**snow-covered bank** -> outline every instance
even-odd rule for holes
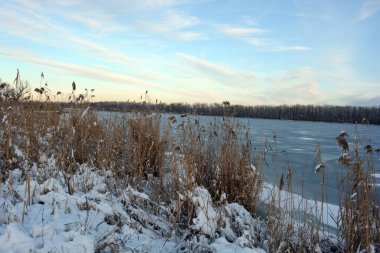
[[[40,182],[41,176],[41,170],[34,167],[31,182],[31,204],[24,209],[24,205],[29,199],[25,194],[26,182],[22,172],[17,169],[12,172],[8,180],[2,186],[0,196],[0,252],[133,252],[188,252],[197,251],[220,252],[266,252],[254,246],[259,242],[256,237],[258,222],[241,206],[237,204],[224,204],[221,209],[213,206],[209,193],[203,188],[197,187],[194,192],[188,194],[196,207],[196,214],[191,226],[183,231],[183,236],[175,235],[175,228],[170,219],[170,207],[161,206],[151,201],[147,195],[131,188],[115,188],[113,176],[110,172],[99,173],[88,167],[82,167],[75,176],[73,180],[76,191],[72,196],[67,191],[61,173]],[[218,229],[218,222],[224,222],[225,226],[222,230]]]

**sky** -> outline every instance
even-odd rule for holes
[[[64,100],[70,95],[72,81],[76,83],[78,93],[84,93],[85,89],[94,89],[95,101],[137,101],[146,100],[151,101],[197,103],[220,103],[227,100],[232,104],[255,105],[306,104],[325,105],[380,105],[380,0],[284,0],[280,1],[230,0],[109,0],[105,1],[65,0],[0,0],[0,79],[12,84],[18,68],[22,80],[28,81],[33,90],[46,82],[52,93],[63,92],[55,99]]]

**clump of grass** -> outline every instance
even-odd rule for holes
[[[261,190],[262,180],[262,176],[259,170],[254,164],[252,156],[252,148],[250,142],[250,138],[247,131],[244,137],[240,136],[241,130],[238,126],[235,126],[226,119],[221,125],[214,123],[210,124],[208,131],[205,131],[198,123],[192,124],[190,119],[185,127],[182,139],[183,144],[184,164],[186,178],[189,190],[196,186],[203,186],[210,192],[211,196],[214,200],[218,200],[225,194],[228,202],[236,202],[243,205],[250,211],[254,213],[257,207],[257,203]]]
[[[223,140],[221,144],[218,168],[219,170],[217,174],[221,176],[220,177],[217,182],[220,183],[218,191],[227,194],[227,200],[230,202],[236,202],[241,204],[247,208],[250,212],[254,213],[257,208],[257,203],[261,192],[262,180],[262,176],[258,168],[254,165],[252,155],[252,149],[248,130],[247,130],[244,141],[239,141],[239,138],[237,134],[238,129],[234,129],[227,124],[223,130],[222,136]]]
[[[143,114],[138,114],[137,117],[128,120],[128,151],[127,170],[133,186],[137,186],[143,178],[147,179],[148,175],[153,175],[153,177],[158,177],[163,178],[164,174],[162,170],[163,167],[164,155],[166,144],[166,140],[160,134],[160,116],[147,116]]]
[[[348,147],[342,146],[342,152],[339,161],[343,168],[345,176],[339,185],[340,203],[338,226],[339,234],[343,240],[342,247],[346,252],[373,252],[374,245],[379,245],[380,241],[380,205],[374,184],[371,174],[374,173],[373,158],[373,152],[366,148],[367,153],[364,157],[360,153],[360,138],[356,131],[356,143],[350,152]],[[339,145],[344,140],[347,144],[346,136],[338,140]]]

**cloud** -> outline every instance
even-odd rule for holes
[[[205,35],[199,32],[192,30],[197,25],[201,24],[201,21],[195,16],[189,15],[183,12],[171,11],[167,11],[165,15],[160,20],[156,21],[145,21],[141,22],[142,27],[147,30],[156,34],[158,34],[167,38],[172,39],[187,41],[198,40],[205,38]]]
[[[256,105],[261,104],[265,104],[267,105],[273,103],[271,100],[265,93],[256,91],[254,92],[247,91],[243,92],[234,92],[232,93],[233,97],[229,99],[231,103],[236,104]],[[265,94],[261,95],[261,93]]]
[[[251,38],[247,38],[246,41],[247,43],[252,45],[255,46],[261,47],[265,46],[270,45],[273,43],[271,40],[263,38],[249,37]]]
[[[123,13],[128,12],[143,12],[149,10],[153,10],[172,7],[190,3],[190,1],[186,0],[141,0],[137,1],[133,0],[111,0],[105,1],[95,0],[91,1],[81,0],[56,0],[52,1],[48,0],[40,0],[36,1],[24,0],[13,0],[20,6],[27,7],[27,8],[36,10],[40,10],[44,8],[52,10],[53,8],[55,9],[69,7],[73,7],[80,8],[85,11],[85,10],[92,11],[104,11],[108,12],[111,11],[115,12],[122,11]]]
[[[175,39],[183,41],[194,41],[199,40],[206,39],[206,36],[204,34],[197,32],[179,32],[172,34],[172,36]]]
[[[287,81],[298,80],[296,79],[314,78],[316,77],[316,72],[315,74],[314,70],[309,67],[301,67],[291,70],[285,72],[282,77],[282,80]]]
[[[306,51],[313,50],[313,48],[298,45],[292,46],[285,46],[271,39],[265,38],[264,38],[251,37],[246,39],[247,43],[256,47],[264,51],[277,52],[298,51]]]
[[[21,0],[15,0],[16,4],[9,6],[12,7],[17,6],[17,9],[26,13],[28,17],[39,20],[43,24],[47,22],[51,22],[51,17],[56,20],[56,17],[60,17],[66,20],[90,29],[94,32],[110,33],[115,32],[125,31],[126,27],[118,23],[114,18],[114,13],[103,9],[99,9],[97,4],[89,4],[82,0],[67,0],[69,1],[61,0],[55,1],[41,0],[37,1]]]
[[[310,81],[312,82],[308,82],[300,84],[294,87],[299,96],[304,99],[311,99],[314,101],[320,101],[323,99],[324,95],[321,91],[319,86],[321,86],[315,81]]]
[[[266,96],[270,99],[272,104],[315,104],[322,103],[326,99],[326,95],[323,91],[321,87],[321,81],[318,74],[312,68],[308,67],[299,67],[297,68],[270,74],[271,75],[267,74],[268,77],[264,80],[268,82],[268,89],[266,89]]]
[[[297,51],[305,51],[312,50],[312,48],[306,46],[300,45],[292,45],[290,46],[284,45],[276,40],[271,38],[271,34],[270,30],[265,29],[256,27],[234,26],[226,25],[219,29],[221,33],[227,36],[238,38],[242,39],[242,40],[251,45],[256,47],[261,50],[266,51],[276,52]],[[264,33],[266,37],[261,37]]]
[[[125,84],[140,85],[144,85],[149,87],[161,89],[161,87],[141,79],[136,78],[132,76],[114,73],[106,71],[98,67],[90,67],[74,64],[67,63],[59,61],[51,60],[46,58],[38,57],[23,52],[17,53],[19,52],[0,51],[1,55],[18,59],[28,62],[48,67],[52,67],[62,71],[62,70],[78,76],[81,76],[94,79],[98,79],[108,81]]]
[[[370,1],[366,1],[362,6],[359,15],[356,20],[359,21],[363,21],[369,18],[374,15],[378,12],[380,11],[380,0],[368,0]]]
[[[53,47],[66,50],[71,50],[80,55],[95,58],[109,62],[124,64],[122,65],[134,64],[139,61],[126,55],[122,52],[116,50],[112,50],[93,41],[85,38],[84,36],[79,36],[67,29],[50,22],[49,20],[37,15],[23,15],[14,11],[10,10],[7,11],[0,7],[0,27],[7,33],[12,34],[24,40],[49,47]],[[14,20],[11,22],[8,20]]]
[[[245,25],[250,26],[258,26],[258,22],[257,24],[256,20],[249,16],[245,15],[241,17],[241,20]]]
[[[184,61],[184,67],[185,71],[192,71],[196,75],[198,75],[201,79],[206,80],[217,85],[222,84],[227,87],[250,87],[255,86],[256,82],[256,76],[253,72],[248,72],[238,71],[226,66],[220,64],[216,64],[196,57],[181,53],[176,53],[177,56]]]
[[[108,34],[112,33],[116,33],[125,32],[130,30],[130,28],[123,24],[121,24],[114,19],[111,15],[107,15],[103,13],[86,12],[84,11],[76,12],[72,11],[68,13],[68,12],[61,11],[60,15],[70,21],[83,26],[90,29],[92,32]]]
[[[176,6],[189,3],[189,1],[187,0],[142,0],[136,1],[133,0],[129,1],[124,1],[128,3],[128,5],[137,10],[143,10],[170,7]]]
[[[312,48],[304,46],[287,46],[277,45],[270,48],[269,47],[269,51],[285,52],[286,51],[305,51],[312,50]]]
[[[320,90],[320,84],[314,81],[304,82],[297,84],[289,84],[277,83],[277,86],[268,92],[268,95],[274,103],[279,104],[318,104],[322,103],[325,98],[325,94]]]
[[[96,54],[94,56],[100,57],[107,61],[115,63],[125,64],[129,65],[130,64],[134,64],[140,61],[131,57],[127,56],[121,52],[117,51],[113,51],[105,47],[88,40],[83,39],[79,37],[77,37],[73,35],[68,35],[66,38],[70,41],[77,44],[82,45],[85,49],[81,51],[85,51],[89,49],[91,49],[89,51],[90,56],[92,52]]]
[[[232,71],[225,67],[217,64],[211,63],[205,60],[200,59],[193,56],[188,55],[181,53],[177,53],[177,57],[178,56],[196,68],[202,71],[207,73],[212,74],[227,76],[232,75]]]
[[[45,23],[41,22],[35,22],[30,18],[23,15],[19,15],[13,10],[0,7],[0,28],[4,28],[3,32],[16,34],[20,36],[27,36],[39,34],[43,34],[49,31],[48,27]]]
[[[153,22],[150,23],[146,23],[146,26],[152,30],[156,32],[167,32],[176,31],[187,28],[194,27],[194,26],[199,24],[200,20],[196,17],[194,16],[188,15],[182,12],[169,11],[161,21],[153,23]]]
[[[266,30],[258,28],[240,27],[236,27],[226,26],[228,27],[223,27],[221,30],[224,34],[235,37],[243,37],[248,36],[254,34],[260,34],[266,32]]]

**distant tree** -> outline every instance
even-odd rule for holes
[[[148,104],[144,106],[153,111],[157,111],[170,113],[202,115],[223,116],[230,116],[252,118],[277,119],[290,120],[320,121],[329,122],[361,123],[363,118],[367,119],[362,123],[380,124],[380,106],[367,107],[347,106],[311,105],[285,105],[271,106],[265,105],[251,106],[233,105],[229,104],[225,101],[221,103],[209,104],[203,104],[197,103],[192,105],[183,103],[176,103],[166,104],[162,103],[156,104]],[[141,109],[141,103],[127,102],[111,102],[103,103],[99,102],[97,103],[91,103],[93,107],[101,110],[124,111],[132,111]]]

